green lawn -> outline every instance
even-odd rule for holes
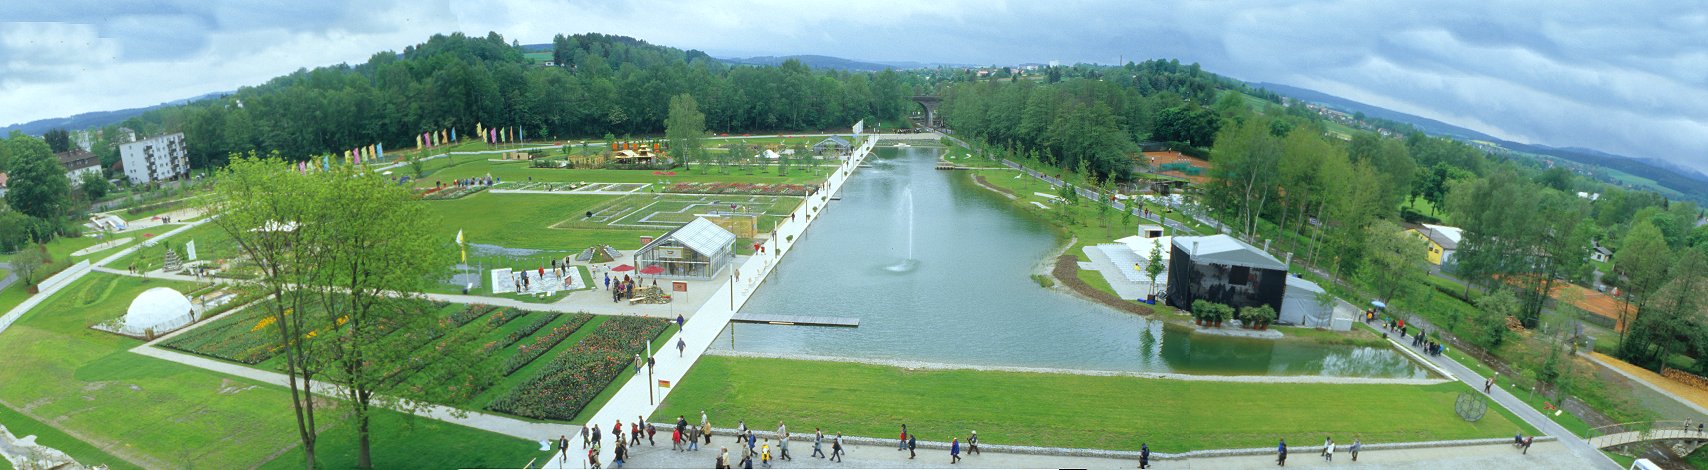
[[[826,431],[881,438],[896,435],[901,422],[927,440],[943,440],[975,430],[989,443],[1131,450],[1146,442],[1160,452],[1270,446],[1279,437],[1358,436],[1371,443],[1503,437],[1517,430],[1536,432],[1500,408],[1474,423],[1464,421],[1452,411],[1457,395],[1470,389],[1459,382],[1425,386],[1394,385],[1254,384],[1027,373],[967,371],[919,371],[874,365],[707,356],[684,378],[653,419],[661,419],[706,410],[718,426],[732,427],[739,418],[755,424],[787,421],[799,428],[824,427]]]
[[[484,192],[454,200],[422,201],[430,211],[442,219],[436,233],[441,239],[452,242],[459,230],[463,230],[465,243],[500,245],[509,248],[528,248],[576,253],[594,244],[607,244],[624,251],[640,248],[640,236],[656,236],[664,233],[664,229],[627,229],[579,222],[587,211],[597,211],[598,207],[616,200],[614,196],[537,194],[497,194]]]
[[[126,269],[134,262],[138,269],[144,271],[162,268],[164,261],[165,251],[169,248],[178,251],[181,259],[188,261],[188,254],[185,250],[185,245],[192,241],[196,242],[196,249],[199,260],[215,260],[230,259],[238,255],[239,249],[223,229],[214,222],[208,222],[171,236],[151,247],[144,247],[114,261],[108,266],[117,269]],[[157,236],[177,227],[173,226],[160,230],[145,231]],[[133,235],[141,240],[143,234],[139,232]]]
[[[548,454],[540,451],[537,442],[395,412],[380,411],[372,417],[371,429],[380,430],[371,434],[372,458],[376,468],[519,468],[535,456],[544,457]],[[322,432],[317,443],[317,462],[320,468],[333,469],[355,468],[357,457],[355,429],[352,423],[342,422]],[[300,446],[259,467],[263,469],[295,470],[304,468],[304,455]]]
[[[89,325],[120,315],[135,296],[149,287],[167,286],[190,291],[195,284],[142,279],[96,273],[72,284],[0,335],[0,406],[0,421],[12,426],[11,412],[77,436],[87,444],[55,443],[59,436],[42,433],[46,443],[71,452],[85,463],[103,463],[101,452],[127,462],[113,462],[116,468],[187,468],[192,462],[199,467],[252,468],[283,454],[287,462],[300,461],[295,426],[286,390],[126,351],[142,342],[89,329]],[[526,463],[531,445],[527,441],[422,419],[414,419],[415,431],[409,431],[401,417],[394,415],[377,420],[375,449],[377,459],[389,468],[428,466],[471,467],[511,467]],[[333,468],[349,468],[353,452],[342,408],[329,401],[316,417],[328,429],[321,442]]]
[[[37,436],[36,441],[40,445],[59,450],[86,466],[105,465],[112,469],[142,469],[136,465],[112,455],[88,443],[79,440],[54,427],[4,406],[0,406],[0,425],[4,425],[10,433],[19,438],[31,435]]]

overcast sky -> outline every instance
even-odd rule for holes
[[[495,31],[524,43],[547,43],[555,33],[598,32],[633,36],[656,44],[704,50],[716,56],[822,54],[862,60],[1000,64],[1049,61],[1115,63],[1120,59],[1177,58],[1235,78],[1299,86],[1466,127],[1515,141],[1594,148],[1620,154],[1661,158],[1708,172],[1708,7],[1695,2],[1514,1],[1491,6],[1485,1],[1403,3],[1388,1],[1190,2],[961,0],[824,2],[798,0],[340,1],[255,2],[222,0],[88,1],[15,1],[0,10],[0,125],[93,111],[145,106],[259,83],[298,68],[363,61],[377,51],[402,49],[435,33]]]

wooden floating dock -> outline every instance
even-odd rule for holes
[[[848,327],[859,327],[859,318],[841,317],[793,315],[761,314],[753,313],[736,313],[730,321],[748,323],[759,323],[784,325],[821,326]]]

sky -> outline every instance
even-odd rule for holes
[[[257,84],[303,67],[362,62],[378,51],[399,50],[437,33],[500,34],[525,44],[550,42],[552,35],[595,32],[633,36],[655,44],[705,51],[717,57],[817,54],[872,61],[907,61],[995,65],[1053,61],[1109,63],[1161,58],[1200,63],[1206,70],[1245,80],[1298,86],[1465,127],[1509,140],[1657,158],[1708,173],[1708,5],[1685,1],[1334,1],[1044,1],[962,0],[829,2],[810,0],[475,0],[440,1],[62,0],[14,2],[0,11],[0,125],[154,104]]]

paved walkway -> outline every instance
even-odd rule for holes
[[[2,291],[9,287],[19,279],[17,276],[10,263],[0,262],[0,271],[5,271],[5,276],[0,278],[0,291]]]
[[[730,298],[730,302],[710,301],[701,306],[677,335],[687,343],[686,354],[680,358],[667,353],[659,354],[656,368],[649,374],[637,374],[624,381],[616,393],[591,419],[591,423],[611,423],[619,420],[632,421],[637,417],[649,417],[672,389],[656,387],[655,379],[678,383],[692,366],[711,345],[741,305],[745,303],[765,277],[771,273],[776,261],[802,239],[814,216],[829,203],[829,197],[835,194],[858,166],[869,154],[878,141],[874,138],[855,151],[829,178],[820,192],[806,198],[794,212],[776,228],[774,237],[766,241],[767,254],[750,257],[737,264],[734,278],[722,284],[712,295],[711,299]],[[605,446],[601,460],[609,463],[614,447]],[[556,437],[555,433],[536,438]]]
[[[1323,468],[1346,467],[1386,469],[1463,469],[1470,470],[1536,468],[1555,470],[1593,469],[1557,442],[1536,442],[1527,455],[1507,444],[1380,450],[1367,450],[1353,463],[1342,445],[1332,462],[1325,462],[1316,451],[1297,447],[1290,455],[1287,468]],[[959,464],[951,465],[947,450],[919,448],[916,459],[908,459],[908,453],[895,450],[895,445],[845,445],[844,461],[840,463],[812,457],[811,442],[793,441],[789,448],[795,460],[772,463],[777,469],[806,468],[1095,468],[1103,469],[1137,468],[1136,458],[1073,457],[989,451],[976,455],[965,455]],[[741,460],[739,448],[726,436],[714,436],[713,444],[692,452],[672,451],[667,438],[661,439],[656,446],[642,445],[633,449],[625,468],[711,468],[720,448],[729,448],[732,464]],[[1152,468],[1171,469],[1277,469],[1273,453],[1173,460],[1153,459]],[[539,452],[535,466],[547,468],[584,468],[585,452],[578,441],[572,440],[567,463],[560,461],[558,453]],[[828,441],[824,446],[825,454],[830,452]],[[613,447],[607,438],[604,449]],[[780,453],[773,444],[773,455]]]
[[[1613,470],[1621,467],[1585,440],[1575,435],[1510,393],[1498,386],[1490,396],[1495,403],[1506,408],[1522,419],[1538,429],[1545,435],[1557,437],[1566,450],[1578,457],[1583,467]],[[1446,355],[1436,356],[1414,355],[1445,371],[1475,389],[1480,390],[1485,381],[1486,377],[1480,375]],[[1398,346],[1402,349],[1411,350],[1408,346]]]

